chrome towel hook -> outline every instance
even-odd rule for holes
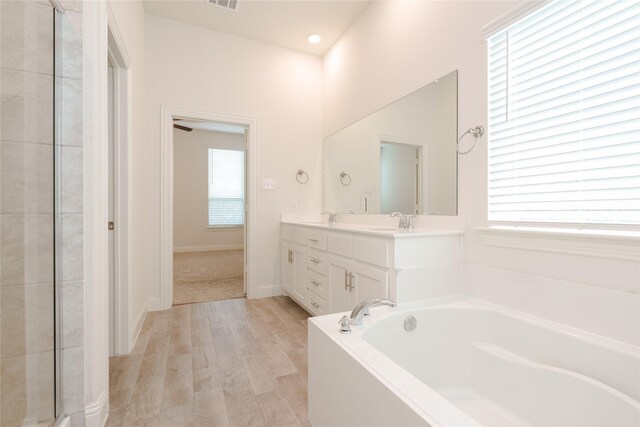
[[[463,155],[468,153],[472,151],[476,146],[480,139],[484,134],[484,126],[479,125],[474,128],[471,128],[461,135],[457,142],[457,150],[459,154]],[[473,135],[476,139],[471,148],[464,152],[460,151],[459,146],[461,139],[468,134]]]
[[[300,168],[297,172],[296,177],[297,182],[298,182],[301,184],[306,184],[309,180],[309,176],[307,172],[301,169]]]
[[[345,172],[341,172],[340,175],[340,181],[342,184],[343,185],[347,186],[351,183],[351,179],[350,175]]]

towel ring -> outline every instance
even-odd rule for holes
[[[484,133],[484,126],[479,125],[474,128],[471,128],[461,135],[457,143],[457,150],[459,154],[463,155],[468,153],[472,151],[475,147]],[[476,139],[471,148],[463,152],[459,150],[459,145],[462,138],[467,134],[472,134]]]
[[[298,182],[301,184],[306,184],[309,180],[309,175],[304,170],[300,169],[297,171],[296,178],[297,182]]]
[[[351,179],[350,175],[345,172],[341,172],[340,175],[340,182],[343,183],[341,184],[346,186],[350,185],[351,181]]]

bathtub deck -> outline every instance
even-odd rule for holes
[[[447,399],[473,418],[483,425],[492,426],[520,426],[524,427],[529,425],[526,421],[510,412],[494,401],[468,388],[439,388],[436,390]]]

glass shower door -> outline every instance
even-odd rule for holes
[[[0,84],[1,88],[0,131],[0,425],[5,426],[46,425],[54,423],[56,416],[56,404],[55,251],[55,113],[54,109],[55,87],[55,10],[45,2],[2,0],[0,4]]]

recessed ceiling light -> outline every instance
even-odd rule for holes
[[[313,44],[316,44],[320,42],[321,40],[321,36],[317,34],[313,33],[308,35],[308,41]]]

